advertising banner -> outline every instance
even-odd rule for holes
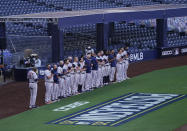
[[[179,47],[174,47],[160,48],[159,53],[160,58],[164,58],[176,56],[179,56],[187,54],[187,46],[183,46]]]
[[[146,60],[150,60],[158,58],[158,52],[155,48],[155,50],[147,51],[140,52],[132,53],[129,54],[129,60],[131,63],[136,62],[145,61]]]

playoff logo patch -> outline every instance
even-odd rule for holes
[[[158,109],[169,104],[182,99],[186,97],[186,95],[168,94],[158,94],[138,93],[131,93],[124,95],[105,102],[91,107],[86,109],[58,119],[53,121],[48,122],[47,124],[71,125],[84,125],[103,126],[118,126],[145,114]]]

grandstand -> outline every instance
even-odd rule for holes
[[[85,10],[99,9],[112,8],[127,7],[148,5],[167,4],[173,3],[174,4],[187,4],[187,0],[137,0],[88,0],[40,0],[1,0],[0,16],[4,16],[24,14],[28,14],[46,12],[72,11]],[[44,63],[52,61],[48,61],[51,57],[51,38],[48,31],[47,23],[39,21],[39,22],[30,23],[28,22],[6,22],[6,32],[8,45],[8,49],[14,54],[16,61],[20,59],[23,54],[23,50],[29,48],[33,49],[33,51],[39,54],[44,59]],[[138,20],[132,21],[114,22],[114,33],[110,36],[109,41],[109,49],[117,49],[126,45],[130,45],[129,52],[133,53],[137,52],[153,50],[157,48],[156,35],[156,19],[151,19],[147,20]],[[96,50],[96,24],[85,24],[81,25],[69,26],[63,28],[64,38],[64,55],[67,56],[71,55],[76,56],[80,56],[84,50],[86,46],[91,46]],[[187,31],[186,23],[187,25],[187,17],[183,17],[177,18],[168,18],[168,43],[170,47],[180,46],[187,45],[187,35],[183,33]]]

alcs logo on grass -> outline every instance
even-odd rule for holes
[[[167,94],[155,94],[135,93],[131,93],[105,102],[75,113],[58,119],[50,122],[48,124],[70,125],[85,125],[106,126],[117,126],[127,122],[143,115],[147,113],[155,110],[167,105],[168,104],[183,99],[187,95]]]
[[[64,106],[58,108],[53,110],[54,111],[67,111],[74,108],[84,105],[90,103],[87,101],[79,101],[75,102],[71,104]]]

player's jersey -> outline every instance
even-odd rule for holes
[[[108,56],[106,55],[105,54],[102,58],[103,60],[108,61]]]
[[[103,60],[102,56],[97,56],[96,58],[99,63],[100,61],[99,65],[100,69],[102,67],[101,63]]]
[[[59,66],[58,65],[57,72],[58,73],[61,78],[63,74],[63,67]]]
[[[91,63],[93,64],[92,69],[93,70],[98,70],[98,63],[96,57],[92,56],[91,59]]]
[[[53,77],[54,83],[57,83],[58,85],[59,81],[59,77],[58,79],[59,73],[58,75],[57,69],[55,69],[52,71],[54,75]]]
[[[102,62],[102,60],[101,56],[98,56],[96,57],[97,61]]]
[[[64,64],[63,68],[62,68],[64,73],[66,73],[68,70],[68,65],[66,64]]]
[[[49,80],[47,77],[50,77],[52,73],[51,72],[51,71],[47,69],[47,71],[46,69],[44,73],[45,75],[45,82],[53,82],[53,78],[52,76]]]
[[[91,73],[91,60],[86,58],[85,57],[85,61],[86,73]]]
[[[127,51],[125,49],[122,54],[124,56],[126,56],[127,55]]]
[[[27,79],[29,80],[29,83],[36,83],[38,79],[38,78],[37,74],[33,71],[31,71],[33,70],[29,71],[27,75]]]
[[[68,65],[68,67],[72,68],[70,67],[72,67],[72,63],[70,62]]]
[[[116,60],[113,54],[110,54],[108,58],[110,61],[111,68],[112,67],[116,67]]]
[[[80,68],[83,69],[85,65],[85,64],[84,60],[83,62],[78,63],[80,64]]]
[[[73,62],[73,65],[75,65],[75,67],[78,67],[78,62]]]
[[[116,57],[116,59],[119,63],[119,61],[122,57],[122,55],[118,53]]]

